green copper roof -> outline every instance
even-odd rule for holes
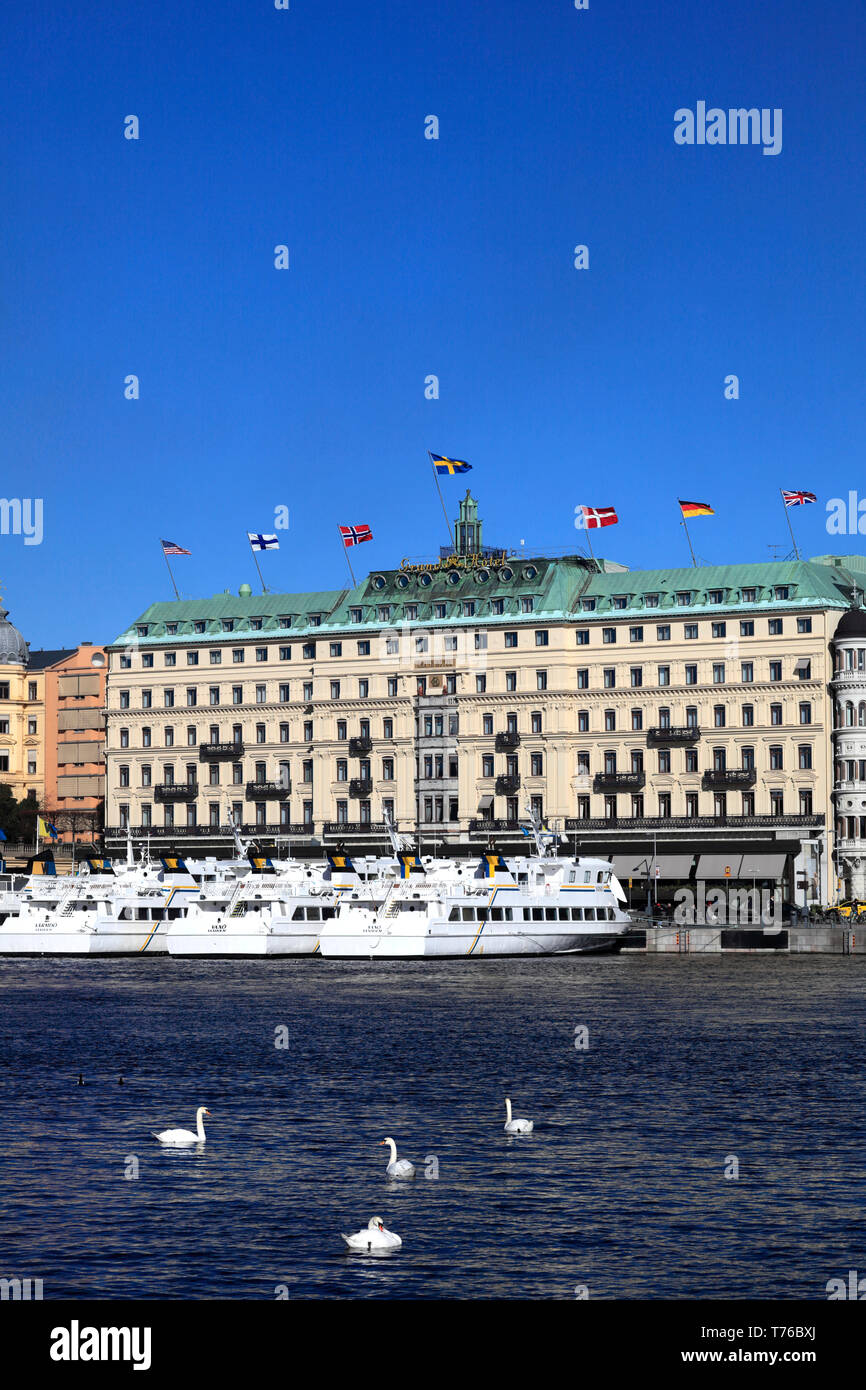
[[[866,557],[850,556],[729,565],[600,572],[586,556],[521,557],[498,554],[372,572],[354,588],[301,593],[236,596],[227,591],[209,599],[154,603],[112,645],[255,640],[258,634],[299,638],[412,622],[478,625],[631,618],[712,614],[768,606],[778,608],[848,608],[866,573]]]

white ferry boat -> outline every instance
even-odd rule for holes
[[[392,862],[365,858],[354,862],[344,852],[338,850],[319,863],[291,860],[273,862],[265,855],[252,851],[250,858],[252,872],[235,886],[227,900],[203,894],[191,903],[188,912],[168,928],[167,949],[172,956],[217,956],[221,957],[304,956],[316,954],[323,925],[333,919],[337,904],[346,892],[365,894]]]
[[[115,867],[106,859],[86,860],[78,874],[61,878],[52,873],[29,880],[20,893],[17,912],[12,910],[0,926],[0,954],[43,955],[111,955],[141,953],[157,954],[166,952],[167,925],[184,915],[191,900],[203,894],[229,897],[240,873],[248,873],[248,862],[208,860],[193,862],[191,869],[181,857],[169,854],[155,863],[146,858],[138,864],[132,861],[131,847],[127,864]]]
[[[446,862],[431,873],[422,860],[413,856],[406,875],[374,886],[364,894],[350,893],[341,898],[333,918],[323,926],[318,949],[325,958],[479,957],[616,951],[620,938],[632,925],[622,905],[627,899],[607,860],[591,858],[559,857],[544,853],[550,835],[533,815],[530,825],[538,853],[506,862],[498,853],[485,853],[477,866],[458,868]]]

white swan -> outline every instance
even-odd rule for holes
[[[352,1235],[340,1234],[349,1249],[366,1251],[377,1250],[389,1250],[399,1248],[402,1244],[401,1238],[394,1233],[387,1230],[380,1217],[374,1217],[368,1222],[368,1227]]]
[[[160,1143],[171,1145],[182,1145],[205,1141],[206,1137],[203,1121],[203,1117],[212,1113],[205,1107],[199,1107],[196,1113],[197,1132],[181,1129],[171,1129],[160,1132],[151,1132]]]
[[[533,1130],[533,1122],[525,1118],[516,1118],[512,1119],[511,1099],[506,1096],[505,1101],[507,1119],[503,1130],[508,1134],[530,1134]]]
[[[391,1158],[386,1170],[387,1177],[394,1179],[410,1179],[415,1177],[415,1167],[410,1161],[397,1158],[396,1142],[390,1137],[386,1137],[379,1143],[390,1146]]]

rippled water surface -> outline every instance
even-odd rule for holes
[[[827,1279],[866,1267],[866,1065],[864,1059],[866,961],[848,958],[659,958],[627,955],[606,958],[420,963],[97,961],[0,961],[0,1137],[2,1277],[42,1277],[45,1298],[274,1298],[279,1284],[293,1297],[567,1297],[586,1284],[591,1298],[824,1298]],[[357,1231],[375,1213],[404,1238],[399,1255],[376,1259],[342,1254],[340,1231]],[[192,1124],[200,1103],[213,1110],[205,1146],[186,1151],[161,1151],[149,1131]],[[387,1183],[385,1134],[420,1168],[412,1184]],[[505,1138],[503,1096],[536,1123],[528,1139]],[[589,1029],[589,1049],[574,1049],[577,1026]],[[740,1162],[737,1181],[723,1176],[729,1154]],[[124,1178],[135,1155],[139,1178]]]

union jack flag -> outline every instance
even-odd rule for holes
[[[789,491],[782,489],[783,500],[786,507],[815,503],[817,499],[814,493],[807,491]]]
[[[604,527],[618,523],[618,517],[614,507],[594,508],[583,505],[581,507],[585,529],[594,529]]]
[[[346,526],[340,525],[339,530],[343,540],[344,546],[348,548],[366,541],[372,540],[373,534],[369,525]]]

